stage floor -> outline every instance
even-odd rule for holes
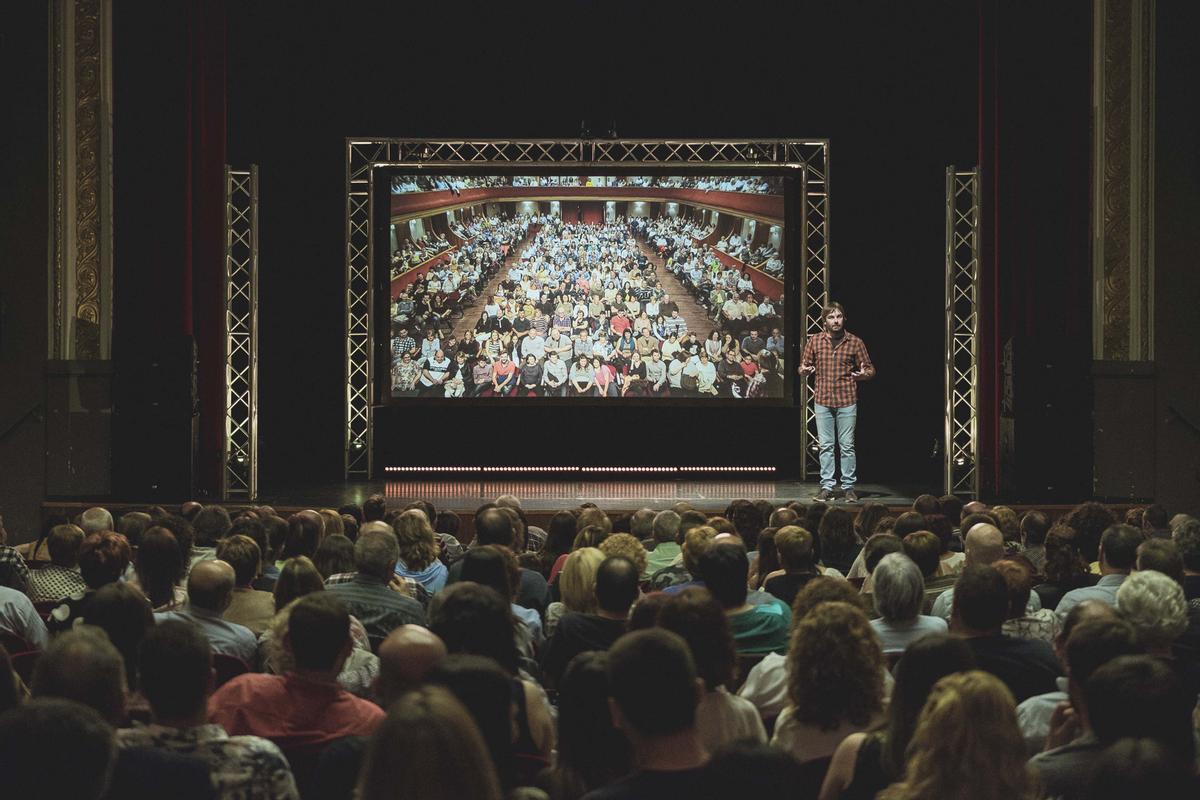
[[[431,501],[438,508],[459,512],[470,511],[502,494],[512,494],[519,498],[527,512],[549,512],[576,507],[581,503],[591,501],[607,510],[628,511],[643,507],[662,508],[684,500],[699,510],[708,511],[722,510],[734,499],[765,500],[781,505],[792,501],[811,502],[820,489],[816,482],[735,480],[689,481],[658,481],[649,479],[619,481],[524,480],[395,480],[326,484],[275,495],[264,492],[258,501],[285,507],[309,505],[335,507],[345,503],[360,503],[372,494],[384,493],[390,506],[401,506],[418,499]],[[867,483],[855,487],[861,502],[879,502],[891,507],[910,507],[919,489],[909,486]]]

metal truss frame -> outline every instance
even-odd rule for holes
[[[946,171],[945,236],[945,322],[946,326],[945,393],[944,492],[978,499],[980,480],[978,465],[978,380],[980,274],[979,243],[980,208],[978,167],[962,171],[951,165]]]
[[[258,481],[258,280],[259,192],[258,165],[251,165],[248,170],[236,170],[225,165],[225,416],[222,456],[223,465],[221,490],[223,499],[251,499],[257,497]]]
[[[657,166],[736,165],[796,165],[802,167],[801,254],[803,337],[822,331],[821,311],[828,301],[830,254],[830,145],[827,139],[682,140],[578,139],[554,140],[454,140],[391,138],[350,138],[346,139],[346,387],[344,472],[346,479],[370,477],[373,463],[372,400],[374,396],[372,354],[373,279],[371,226],[374,168],[418,164],[425,166],[495,165],[499,166],[568,164],[574,167],[648,164]],[[803,383],[802,400],[804,419],[800,444],[802,479],[818,469],[815,411],[809,388]]]

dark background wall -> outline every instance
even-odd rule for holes
[[[344,137],[349,135],[412,136],[576,136],[585,117],[594,133],[603,133],[614,119],[620,136],[823,136],[832,139],[832,291],[849,309],[850,325],[870,345],[880,376],[864,390],[859,435],[862,479],[933,483],[938,471],[929,454],[942,429],[943,166],[974,162],[976,15],[968,3],[938,2],[911,8],[882,3],[738,5],[732,33],[717,35],[711,16],[691,7],[648,4],[626,8],[602,3],[464,6],[450,29],[416,20],[398,8],[349,14],[342,9],[255,4],[229,11],[229,121],[231,161],[262,164],[262,471],[264,485],[337,477],[341,468]],[[717,424],[726,443],[750,436],[769,442],[781,426],[728,411]],[[458,410],[404,430],[415,449],[430,445],[423,432],[480,422]],[[633,417],[599,409],[588,421],[634,429]],[[509,417],[508,424],[527,429],[536,420]],[[776,448],[795,448],[796,441],[777,440]]]

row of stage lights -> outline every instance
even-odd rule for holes
[[[655,473],[660,474],[749,472],[750,473],[775,473],[777,468],[773,466],[685,466],[681,467],[659,466],[630,467],[626,466],[431,466],[390,466],[385,468],[385,472],[480,473],[569,473],[573,474],[588,473]]]

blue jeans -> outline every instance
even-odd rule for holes
[[[852,489],[856,481],[856,459],[855,444],[856,404],[839,408],[832,408],[814,403],[819,447],[820,481],[823,489],[833,490],[835,486],[835,458],[834,454],[835,438],[840,454],[842,481],[842,489],[847,490]]]

